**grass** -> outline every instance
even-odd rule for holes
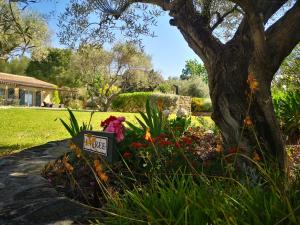
[[[68,133],[57,118],[61,118],[68,120],[68,111],[54,110],[28,109],[29,108],[19,109],[0,109],[0,156],[20,151],[20,150],[34,146],[43,144],[50,141],[66,139],[70,137]],[[136,114],[132,113],[101,112],[100,112],[96,112],[93,117],[92,122],[94,130],[100,129],[100,122],[111,115],[121,116],[125,116],[127,120],[133,121]],[[80,124],[84,121],[88,121],[91,112],[76,112],[74,113]]]
[[[52,141],[65,139],[70,137],[69,135],[57,118],[62,118],[68,121],[68,112],[64,110],[31,109],[29,108],[12,108],[8,109],[0,109],[0,156],[1,156],[17,152],[23,149],[43,144]],[[92,122],[94,130],[100,129],[99,125],[101,121],[112,115],[119,116],[125,116],[127,121],[128,120],[132,122],[135,120],[136,113],[105,112],[96,112],[93,117]],[[76,112],[74,113],[80,124],[84,121],[89,121],[90,112]],[[194,117],[193,122],[198,123]],[[209,121],[209,117],[205,118]]]

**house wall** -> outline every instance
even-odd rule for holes
[[[36,106],[36,92],[41,91],[41,104],[44,102],[48,103],[52,103],[53,94],[53,90],[44,89],[40,88],[29,87],[23,86],[14,85],[4,84],[0,84],[0,88],[4,90],[4,96],[3,96],[5,100],[9,100],[9,103],[7,104],[11,104],[12,100],[11,102],[12,99],[8,99],[8,89],[10,88],[14,88],[14,99],[15,99],[13,104],[19,104],[19,94],[21,89],[32,92],[32,97],[33,95],[32,102],[32,106]],[[0,102],[0,104],[3,104],[5,102]]]
[[[42,92],[42,98],[41,96],[42,102],[41,100],[42,104],[44,102],[48,103],[52,103],[53,93],[53,91],[51,90],[45,90],[43,91]]]

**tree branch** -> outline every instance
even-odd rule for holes
[[[263,20],[264,24],[266,24],[270,18],[274,15],[274,13],[282,7],[288,0],[276,0],[272,1],[266,0],[261,0],[257,5],[259,6],[258,10],[263,16]],[[250,35],[248,27],[248,22],[246,17],[244,17],[244,18],[241,22],[238,29],[235,34],[231,41],[227,43],[230,45],[234,43],[242,41],[248,43],[249,40],[244,40]],[[236,0],[232,1],[235,2],[242,7],[240,4],[240,1]]]
[[[215,37],[213,35],[209,25],[209,20],[207,16],[199,14],[196,10],[194,4],[192,0],[178,0],[173,2],[173,7],[169,14],[174,19],[171,19],[170,24],[176,26],[180,31],[190,47],[194,50],[196,54],[200,56],[204,63],[208,63],[215,58],[218,53],[222,50],[223,44]]]
[[[211,27],[212,32],[215,29],[223,22],[225,18],[236,10],[237,10],[238,6],[236,3],[235,6],[230,10],[225,13],[221,16],[219,12],[215,12],[215,14],[217,15],[217,19],[216,23]]]
[[[288,56],[292,50],[300,41],[300,0],[297,0],[293,7],[282,17],[275,23],[267,29],[266,34],[267,42],[269,50],[270,57],[273,62],[273,69],[274,73],[275,73],[286,56]]]

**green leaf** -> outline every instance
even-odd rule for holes
[[[80,131],[79,126],[77,120],[72,111],[68,108],[67,107],[68,113],[69,111],[71,125],[76,133],[78,134]]]
[[[140,125],[141,125],[144,130],[148,129],[147,128],[147,124],[146,126],[137,116],[136,119]]]
[[[60,120],[63,125],[72,137],[75,137],[76,136],[74,131],[71,126],[68,125],[65,121],[60,118],[59,120]]]

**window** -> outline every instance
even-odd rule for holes
[[[8,91],[8,99],[14,99],[15,95],[14,97],[15,90],[14,92],[14,88],[9,88]]]
[[[4,97],[5,93],[5,89],[1,88],[0,89],[0,97],[4,98],[5,96]]]

